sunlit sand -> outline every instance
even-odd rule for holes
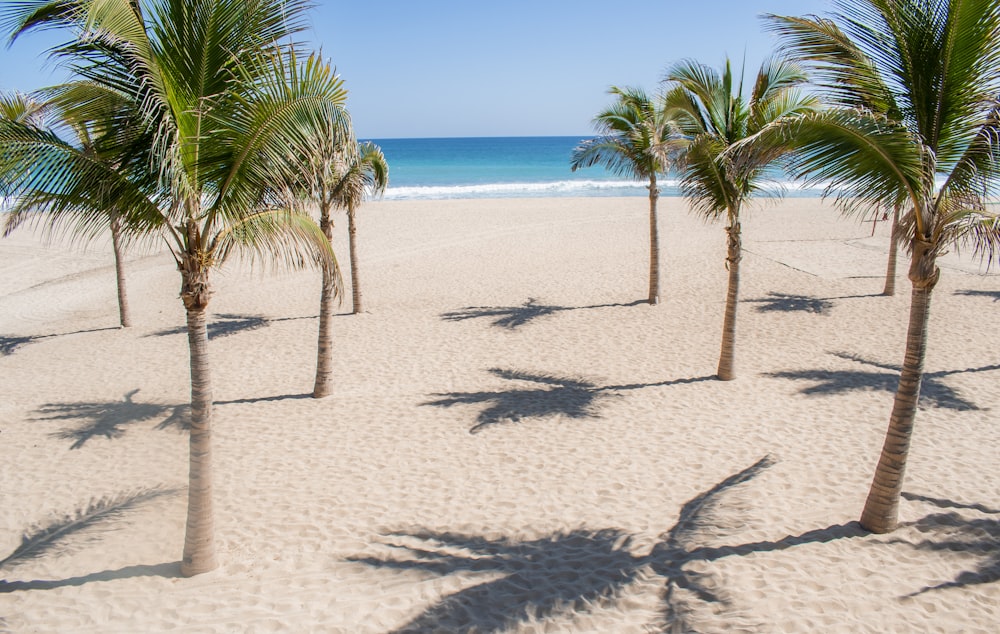
[[[882,297],[889,227],[845,219],[815,199],[794,199],[754,208],[746,217],[735,382],[715,381],[726,280],[724,229],[688,214],[684,200],[661,198],[661,305],[645,305],[648,246],[644,198],[373,202],[358,212],[365,314],[349,316],[349,297],[335,321],[336,392],[324,400],[312,400],[320,273],[252,272],[235,263],[216,273],[210,332],[215,402],[215,497],[220,569],[191,579],[179,577],[187,478],[188,355],[176,268],[167,253],[134,254],[127,267],[134,328],[118,330],[111,248],[71,251],[22,231],[0,242],[0,509],[0,631],[309,631],[650,632],[671,624],[681,632],[994,632],[1000,619],[1000,433],[1000,362],[994,340],[1000,321],[1000,276],[983,274],[971,254],[948,254],[933,302],[924,386],[904,488],[899,530],[870,536],[856,525],[886,428],[904,343],[910,293],[902,254],[896,297]],[[340,219],[337,249],[346,264],[346,220]]]

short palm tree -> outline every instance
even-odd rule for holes
[[[599,136],[584,141],[572,151],[571,170],[600,165],[615,174],[638,180],[647,180],[649,195],[649,229],[650,251],[648,303],[652,305],[659,303],[660,286],[659,241],[657,203],[660,192],[656,176],[666,173],[670,166],[676,147],[671,125],[664,112],[662,97],[651,96],[641,89],[612,87],[608,92],[617,97],[617,101],[595,117],[594,124]]]
[[[349,252],[352,286],[352,313],[357,314],[362,313],[362,297],[357,250],[357,232],[356,213],[366,196],[381,196],[387,187],[389,180],[389,167],[381,148],[373,142],[368,141],[360,143],[353,161],[347,165],[343,181],[345,185],[341,205],[345,207],[348,220]]]
[[[4,236],[26,222],[48,221],[48,232],[54,232],[67,220],[77,223],[71,230],[76,237],[93,238],[109,229],[111,234],[116,276],[120,325],[129,328],[131,322],[124,268],[124,243],[129,236],[123,226],[121,205],[131,197],[119,195],[120,187],[141,188],[143,184],[118,180],[126,174],[123,163],[134,140],[122,138],[136,131],[135,121],[129,122],[128,100],[85,81],[64,85],[39,99],[21,96],[0,97],[3,107],[0,141],[4,149],[0,151],[0,180],[9,180],[9,187],[19,193],[5,222]],[[36,164],[52,165],[59,164],[64,172],[63,179],[33,179]],[[59,207],[63,213],[43,213]]]
[[[190,484],[182,573],[189,576],[216,568],[211,466],[212,385],[207,350],[206,312],[212,292],[209,271],[234,255],[297,266],[332,257],[328,242],[310,216],[288,206],[282,183],[288,183],[298,166],[294,162],[324,121],[339,118],[346,94],[332,68],[313,55],[300,64],[295,53],[295,36],[306,27],[307,0],[145,0],[51,0],[11,3],[3,16],[15,35],[34,27],[68,26],[74,30],[75,39],[57,52],[79,75],[109,89],[127,93],[142,116],[143,129],[150,133],[145,164],[158,181],[158,196],[127,207],[126,224],[134,231],[160,232],[171,249],[181,276],[180,297],[186,310],[191,372]],[[40,166],[39,177],[60,178],[58,165]]]
[[[742,78],[737,86],[728,59],[721,73],[694,61],[682,61],[669,70],[665,79],[670,87],[666,97],[667,114],[673,120],[686,143],[680,187],[696,211],[710,219],[725,218],[728,242],[726,263],[729,277],[721,350],[717,373],[719,380],[734,379],[736,319],[742,254],[741,237],[741,214],[746,204],[769,180],[767,175],[790,150],[790,144],[779,139],[763,137],[763,133],[784,121],[814,110],[818,106],[815,98],[802,94],[798,88],[807,80],[802,70],[790,62],[777,59],[762,64],[749,97],[743,95]]]
[[[891,231],[887,262],[885,281],[882,295],[887,296],[894,296],[897,271],[898,247],[900,232],[900,223],[901,203],[896,203],[893,207]]]
[[[996,192],[1000,163],[1000,0],[839,0],[839,11],[830,18],[769,17],[770,25],[781,37],[783,47],[813,68],[815,80],[835,107],[802,119],[785,132],[798,146],[795,168],[813,180],[829,182],[846,210],[856,211],[879,204],[891,205],[904,198],[909,211],[899,225],[910,255],[911,303],[905,353],[887,434],[860,522],[866,529],[880,533],[891,531],[897,525],[899,500],[923,373],[931,296],[941,274],[935,259],[950,247],[970,248],[991,263],[1000,248],[1000,218],[986,211],[987,198]]]

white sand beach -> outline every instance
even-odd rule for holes
[[[821,200],[793,198],[755,208],[745,217],[736,381],[715,381],[726,285],[724,228],[690,215],[683,199],[661,198],[662,304],[647,306],[647,201],[639,197],[370,202],[358,212],[365,314],[349,315],[349,295],[334,323],[337,388],[329,399],[312,400],[320,273],[264,272],[233,263],[216,274],[210,349],[213,367],[217,570],[190,579],[179,576],[188,477],[184,405],[189,399],[189,368],[178,274],[167,252],[131,256],[127,274],[135,327],[118,329],[111,247],[47,246],[27,230],[0,241],[0,632],[687,632],[996,632],[1000,618],[1000,350],[1000,275],[984,275],[971,254],[948,254],[933,299],[924,386],[904,487],[900,528],[887,535],[867,535],[857,524],[885,432],[904,344],[910,287],[901,253],[896,297],[882,297],[889,227],[845,219]],[[346,219],[337,218],[337,251],[347,276]]]

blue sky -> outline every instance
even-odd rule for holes
[[[592,116],[610,102],[606,90],[611,85],[634,85],[653,90],[669,65],[686,57],[719,67],[727,54],[738,64],[745,56],[749,75],[775,47],[758,16],[763,13],[798,15],[831,11],[831,0],[583,0],[510,0],[481,2],[477,0],[385,0],[376,4],[358,0],[320,0],[312,14],[312,28],[305,36],[335,64],[350,90],[348,104],[359,137],[367,138],[550,135],[583,135],[590,132]],[[0,89],[29,90],[59,81],[60,75],[45,62],[44,51],[59,40],[53,33],[27,35],[0,53]]]

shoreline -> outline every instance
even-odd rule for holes
[[[700,631],[991,631],[1000,619],[997,561],[1000,476],[993,464],[1000,448],[994,413],[1000,406],[1000,359],[982,340],[984,320],[996,319],[1000,290],[996,269],[981,276],[974,261],[949,253],[933,300],[924,392],[904,487],[900,530],[884,536],[863,534],[856,524],[883,438],[905,335],[910,290],[901,253],[896,297],[881,297],[889,224],[845,220],[827,203],[803,197],[751,209],[743,224],[745,252],[737,342],[737,381],[713,381],[725,295],[724,228],[689,214],[682,198],[660,198],[661,305],[644,305],[648,266],[647,205],[643,197],[374,201],[358,210],[365,313],[352,317],[347,300],[334,324],[336,393],[320,402],[307,397],[314,371],[319,272],[263,274],[232,263],[213,275],[212,322],[224,325],[210,342],[215,400],[216,532],[221,568],[191,579],[178,578],[187,484],[187,439],[179,425],[190,388],[177,271],[166,253],[143,254],[127,263],[135,327],[119,330],[109,249],[67,251],[22,231],[0,241],[0,334],[4,339],[0,442],[0,561],[44,528],[74,526],[43,549],[0,566],[0,631],[316,630],[342,632],[455,629],[643,632],[669,618]],[[346,220],[337,215],[335,251],[346,264]],[[115,506],[119,511],[78,527],[73,521]]]

